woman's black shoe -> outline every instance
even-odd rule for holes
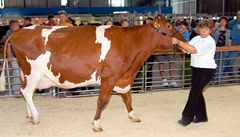
[[[178,119],[178,124],[185,127],[186,126],[190,124],[192,122],[183,121],[185,120],[181,119],[179,121]]]
[[[201,119],[199,118],[193,118],[195,119],[191,122],[195,123],[206,122],[209,120],[206,118]]]

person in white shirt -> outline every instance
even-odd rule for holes
[[[189,95],[188,100],[182,113],[182,117],[178,122],[180,125],[185,126],[189,125],[191,122],[196,123],[202,122],[206,122],[208,121],[205,102],[204,98],[203,93],[202,94],[204,88],[209,82],[213,77],[217,66],[214,59],[214,55],[216,50],[216,45],[214,40],[210,35],[213,29],[213,23],[211,20],[205,19],[203,20],[202,20],[197,24],[197,28],[199,35],[194,37],[195,38],[191,39],[189,43],[185,43],[180,41],[176,39],[173,39],[173,43],[179,44],[182,45],[187,45],[195,47],[196,51],[196,53],[191,53],[191,66],[192,70],[191,89]]]

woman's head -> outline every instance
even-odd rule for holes
[[[188,29],[188,23],[187,22],[183,20],[184,21],[180,21],[178,24],[179,31],[182,33]]]
[[[220,17],[219,21],[219,25],[224,27],[228,26],[227,25],[228,20],[226,16],[221,16],[223,17]]]
[[[127,19],[123,19],[121,22],[121,26],[124,27],[129,27],[129,21]]]
[[[104,25],[108,25],[112,26],[113,25],[113,21],[111,20],[107,20],[104,24]]]
[[[209,19],[204,19],[200,21],[199,22],[197,25],[197,30],[200,36],[204,38],[210,35],[213,29],[214,25],[213,26],[213,21]]]
[[[66,23],[68,20],[68,15],[66,11],[64,10],[62,10],[58,12],[59,20],[60,18],[60,23]]]
[[[12,31],[14,31],[19,30],[20,26],[18,21],[16,20],[12,20],[10,21],[9,22],[9,26]]]

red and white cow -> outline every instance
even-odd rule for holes
[[[100,94],[97,103],[97,108],[93,123],[93,131],[102,131],[100,124],[100,116],[110,99],[110,95],[113,90],[120,93],[126,106],[128,113],[130,119],[135,122],[140,122],[140,120],[134,113],[131,103],[132,100],[130,90],[136,75],[138,71],[148,57],[156,50],[164,52],[173,49],[172,42],[172,36],[183,41],[184,40],[180,33],[167,21],[160,15],[155,18],[153,23],[140,26],[124,28],[112,26],[97,26],[67,27],[59,26],[55,27],[39,26],[33,26],[22,29],[13,33],[6,42],[10,42],[16,55],[18,61],[22,70],[22,78],[23,82],[21,91],[26,103],[27,115],[34,124],[39,123],[39,114],[34,104],[32,99],[35,89],[44,89],[52,86],[69,89],[72,88],[85,86],[91,84],[97,84],[101,85]],[[1,78],[2,90],[5,86],[4,80],[4,73],[2,73]],[[186,51],[191,50],[190,47],[183,47]]]

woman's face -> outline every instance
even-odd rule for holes
[[[220,26],[226,26],[227,22],[227,20],[223,19],[219,22],[220,24]]]
[[[126,21],[125,20],[122,24],[121,23],[122,27],[129,27],[129,23]]]
[[[60,23],[65,23],[66,22],[68,17],[66,16],[68,15],[62,14],[59,15]]]
[[[209,28],[203,27],[205,28],[199,28],[199,35],[203,38],[204,38],[208,37],[211,33],[212,30]]]
[[[19,30],[20,26],[18,23],[15,23],[11,26],[10,27],[12,30],[13,31]]]
[[[182,33],[187,30],[187,26],[183,25],[179,25],[179,32]]]

